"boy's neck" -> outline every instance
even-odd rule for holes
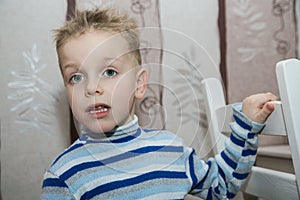
[[[135,115],[134,115],[132,120],[126,124],[123,124],[125,125],[115,127],[113,130],[105,132],[100,133],[96,133],[91,131],[87,129],[83,129],[81,135],[87,135],[89,138],[98,140],[105,139],[112,137],[130,134],[131,132],[136,131],[137,128],[139,127],[138,122],[138,117]]]

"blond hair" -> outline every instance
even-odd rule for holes
[[[65,22],[63,26],[59,28],[54,30],[55,34],[56,49],[58,53],[59,48],[66,44],[69,39],[77,37],[91,30],[102,31],[114,33],[120,33],[127,42],[128,42],[129,50],[131,50],[134,57],[140,66],[141,64],[141,57],[139,49],[139,34],[137,30],[137,25],[135,21],[126,15],[122,15],[118,13],[115,9],[111,9],[107,8],[103,9],[96,8],[92,10],[75,11],[75,17],[70,20]]]

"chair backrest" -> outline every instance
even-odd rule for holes
[[[295,171],[296,179],[297,181],[298,191],[300,191],[300,60],[294,59],[290,59],[277,63],[276,69],[276,73],[280,95],[282,103],[283,113],[291,151],[293,163]]]
[[[299,71],[300,65],[298,60],[288,60],[277,63],[277,76],[280,92],[281,102],[272,102],[275,106],[275,110],[267,120],[267,125],[261,134],[276,135],[288,135],[289,139],[293,162],[296,174],[291,174],[254,166],[248,180],[243,189],[243,191],[253,195],[267,199],[277,200],[286,199],[300,199],[299,189],[300,171],[300,128],[300,111],[300,88],[297,92],[297,86],[300,87],[300,73]],[[211,139],[213,151],[214,154],[218,154],[223,150],[225,141],[230,133],[229,123],[232,121],[232,110],[230,105],[226,105],[224,95],[224,91],[220,80],[213,78],[209,78],[204,80],[203,81],[203,92],[206,97],[206,111],[209,124],[208,133]],[[295,123],[298,118],[299,124]]]

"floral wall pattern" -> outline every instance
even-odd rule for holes
[[[232,1],[226,1],[225,5],[226,29],[226,37],[223,42],[226,42],[226,52],[222,54],[226,59],[226,64],[220,67],[225,67],[226,74],[223,74],[227,91],[227,98],[229,103],[240,101],[245,97],[252,94],[269,91],[279,96],[275,72],[276,63],[281,60],[291,58],[297,58],[298,47],[297,43],[299,39],[297,33],[297,24],[296,1],[292,0],[269,0],[265,1],[251,0],[236,0]],[[288,140],[284,137],[269,138],[261,135],[260,145],[266,145],[282,143],[286,143]]]
[[[17,70],[11,70],[12,80],[7,84],[10,90],[7,98],[15,103],[10,109],[10,111],[16,114],[15,123],[18,124],[22,124],[23,128],[18,130],[22,133],[30,132],[33,128],[34,130],[39,131],[43,134],[51,135],[53,130],[52,128],[55,117],[55,106],[59,103],[59,99],[60,100],[53,87],[48,81],[39,76],[40,73],[44,73],[44,69],[48,66],[42,63],[41,58],[41,53],[38,49],[37,44],[33,44],[31,51],[27,52],[23,52],[24,66]]]
[[[275,0],[261,1],[235,0],[233,1],[226,1],[226,18],[227,36],[226,40],[227,44],[227,61],[226,65],[227,71],[227,92],[229,102],[239,101],[243,98],[254,93],[270,91],[278,95],[278,91],[275,74],[275,64],[280,60],[295,57],[297,56],[297,44],[295,8],[295,1],[291,0],[287,1]]]

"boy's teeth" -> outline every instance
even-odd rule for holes
[[[91,110],[90,113],[93,114],[103,112],[105,112],[109,109],[105,108],[99,108],[101,109]]]

